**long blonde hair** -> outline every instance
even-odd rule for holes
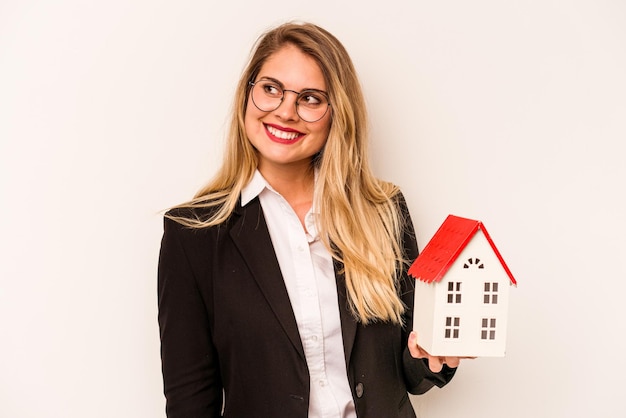
[[[332,109],[331,127],[325,147],[311,162],[320,171],[315,191],[320,207],[320,235],[334,258],[343,264],[349,305],[356,318],[365,324],[377,321],[400,323],[405,308],[398,294],[398,273],[404,260],[401,245],[402,218],[394,198],[398,193],[397,187],[374,177],[369,167],[366,105],[357,75],[349,55],[339,40],[327,31],[313,24],[289,22],[267,32],[257,41],[250,59],[239,81],[234,100],[234,106],[223,164],[213,179],[195,195],[194,199],[177,207],[189,208],[212,207],[208,219],[169,216],[187,227],[202,228],[219,224],[227,220],[238,203],[241,191],[250,182],[258,163],[258,157],[245,132],[244,119],[249,93],[249,81],[253,81],[266,60],[287,44],[294,45],[317,62],[324,76]]]

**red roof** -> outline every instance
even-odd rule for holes
[[[481,230],[510,279],[512,285],[516,285],[517,283],[481,221],[449,215],[434,235],[421,253],[409,268],[408,273],[415,278],[428,283],[439,282],[477,231]]]

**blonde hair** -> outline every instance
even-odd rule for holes
[[[320,235],[334,258],[342,263],[350,308],[357,319],[366,324],[377,321],[400,323],[405,308],[399,296],[398,275],[404,261],[401,240],[403,221],[395,198],[398,193],[397,187],[374,177],[369,167],[366,106],[357,75],[349,55],[339,40],[327,31],[313,24],[289,22],[265,33],[257,42],[247,66],[239,81],[234,100],[234,106],[223,164],[213,179],[195,195],[194,199],[177,207],[189,208],[212,207],[207,219],[168,216],[184,225],[195,228],[203,228],[219,224],[227,220],[238,203],[241,191],[250,182],[258,163],[257,153],[247,138],[244,126],[244,119],[249,93],[249,81],[253,81],[267,58],[287,44],[294,45],[317,62],[324,76],[331,104],[332,118],[328,139],[322,151],[311,162],[320,171],[315,191],[320,207]]]

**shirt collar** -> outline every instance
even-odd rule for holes
[[[254,174],[250,182],[242,189],[241,196],[241,205],[244,206],[248,204],[248,203],[255,198],[266,188],[271,190],[271,187],[257,169]]]
[[[257,168],[250,182],[242,189],[241,196],[241,206],[245,206],[251,201],[262,193],[266,189],[278,194],[261,174]],[[319,210],[316,197],[314,196],[311,213],[319,214]],[[316,182],[319,174],[317,169],[315,169],[315,180]]]

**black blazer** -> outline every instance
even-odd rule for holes
[[[258,198],[243,207],[239,206],[227,222],[219,226],[202,229],[186,228],[166,217],[158,270],[158,295],[162,366],[167,415],[171,418],[219,417],[238,418],[307,418],[309,396],[309,373],[295,318]],[[424,360],[413,359],[406,348],[408,332],[412,327],[413,283],[404,270],[402,277],[402,298],[407,307],[404,327],[388,323],[377,323],[365,326],[358,323],[348,310],[344,278],[337,262],[335,267],[346,364],[358,418],[411,418],[415,416],[406,391],[419,395],[435,385],[441,387],[452,378],[455,370],[445,367],[441,373],[432,374]],[[408,261],[417,257],[417,245],[405,202],[400,195],[399,207],[407,219],[403,243]],[[202,217],[207,210],[195,210]]]

